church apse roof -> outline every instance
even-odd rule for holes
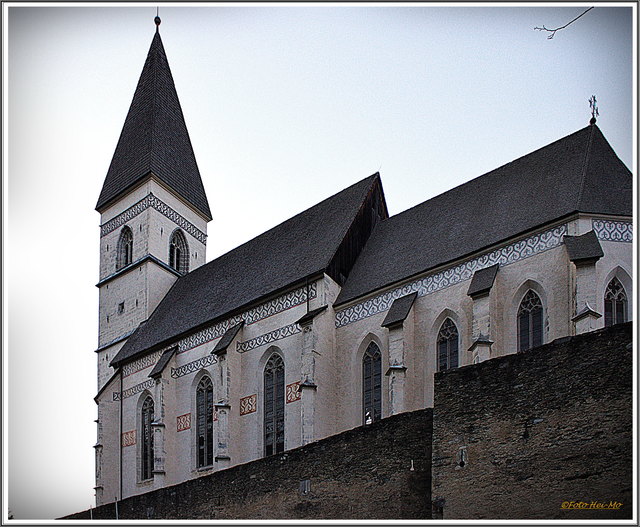
[[[156,30],[127,116],[96,206],[97,211],[103,210],[130,189],[152,174],[183,198],[207,219],[211,220],[211,213],[167,59],[159,32]]]
[[[342,276],[346,277],[360,248],[364,245],[377,219],[388,217],[379,175],[376,173],[291,218],[231,251],[179,278],[146,322],[133,333],[113,360],[111,365],[118,365],[143,353],[170,343],[204,325],[236,314],[259,300],[272,296],[297,284],[304,284],[305,280],[325,272],[340,283]]]
[[[343,304],[382,288],[475,253],[488,247],[577,212],[632,216],[632,174],[615,153],[597,126],[591,125],[527,155],[379,223],[356,262],[336,301],[336,305]]]

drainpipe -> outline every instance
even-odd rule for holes
[[[123,480],[122,469],[123,463],[122,438],[123,416],[123,373],[121,368],[120,370],[120,416],[118,443],[119,441],[119,484],[120,482],[119,488],[120,500],[124,499],[123,498]],[[116,506],[117,508],[117,501]]]

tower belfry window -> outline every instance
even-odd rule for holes
[[[186,274],[189,270],[189,254],[187,242],[185,236],[180,230],[175,230],[171,237],[169,245],[169,265],[182,274]]]
[[[543,341],[543,306],[539,296],[533,290],[529,290],[524,297],[519,307],[518,314],[518,351],[524,351],[542,345]]]
[[[285,387],[284,383],[285,377],[284,361],[280,355],[274,353],[267,362],[264,372],[264,434],[265,456],[284,451],[284,406],[285,396],[284,391]]]
[[[606,290],[604,299],[605,309],[605,327],[610,326],[627,321],[627,311],[628,305],[626,292],[620,281],[615,276],[609,283]]]
[[[116,269],[119,270],[132,263],[133,236],[131,229],[126,225],[121,231],[117,247],[117,256]]]

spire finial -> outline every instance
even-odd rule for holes
[[[158,33],[159,29],[159,25],[161,24],[161,20],[159,16],[159,7],[157,7],[157,11],[156,16],[154,19],[154,21],[156,26],[156,30]]]
[[[595,95],[592,95],[589,101],[592,116],[590,120],[590,124],[593,125],[596,123],[596,117],[599,116],[599,112],[597,106],[597,101]]]

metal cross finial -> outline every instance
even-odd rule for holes
[[[592,95],[590,99],[589,100],[590,107],[591,109],[592,117],[590,121],[591,124],[595,124],[596,120],[596,117],[599,116],[599,113],[597,105],[597,101],[595,95]]]

